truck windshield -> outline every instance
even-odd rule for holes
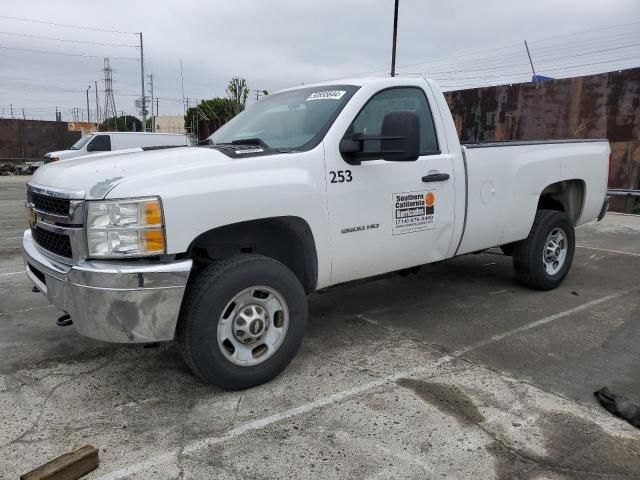
[[[70,147],[68,148],[71,150],[79,150],[93,138],[93,135],[87,135],[82,137]]]
[[[344,106],[359,87],[350,85],[326,85],[292,90],[270,95],[251,105],[207,138],[209,144],[241,143],[242,140],[251,139],[253,144],[257,138],[268,147],[281,151],[296,151],[309,150],[318,144]]]

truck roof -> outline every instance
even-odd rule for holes
[[[92,132],[89,134],[100,134],[121,135],[157,135],[168,136],[166,135],[175,136],[185,136],[185,134],[173,133],[151,132],[128,132],[106,131],[100,131],[98,132]]]
[[[276,93],[297,89],[322,86],[339,85],[351,85],[360,87],[365,85],[372,84],[392,85],[397,84],[407,84],[409,81],[424,80],[431,83],[431,80],[421,77],[408,77],[397,76],[393,77],[368,77],[352,78],[338,79],[294,86],[292,87],[283,89]]]

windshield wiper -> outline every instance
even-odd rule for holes
[[[214,143],[209,141],[209,143],[205,143],[205,141],[202,141],[198,144],[203,145],[256,145],[266,149],[271,149],[279,153],[291,153],[297,151],[289,148],[274,148],[270,147],[261,139],[256,137],[256,138],[237,139],[230,142],[224,142]]]
[[[269,146],[261,139],[257,137],[241,139],[234,140],[230,143],[233,145],[256,145],[260,146],[264,148],[269,148]]]

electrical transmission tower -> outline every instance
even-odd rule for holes
[[[104,78],[105,90],[104,111],[104,115],[103,117],[105,120],[110,118],[117,119],[117,113],[113,94],[112,77],[112,70],[110,66],[109,58],[104,58]],[[117,131],[117,122],[115,128]]]

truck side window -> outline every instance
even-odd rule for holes
[[[423,91],[415,87],[402,87],[400,88],[389,88],[378,93],[372,97],[358,115],[349,129],[350,133],[375,135],[379,134],[384,116],[388,113],[396,111],[414,111],[418,114],[420,123],[420,155],[431,155],[440,153],[433,119],[427,99]],[[364,151],[379,151],[379,141],[367,140],[364,144]]]
[[[96,135],[87,146],[87,151],[111,151],[111,144],[109,135]]]

